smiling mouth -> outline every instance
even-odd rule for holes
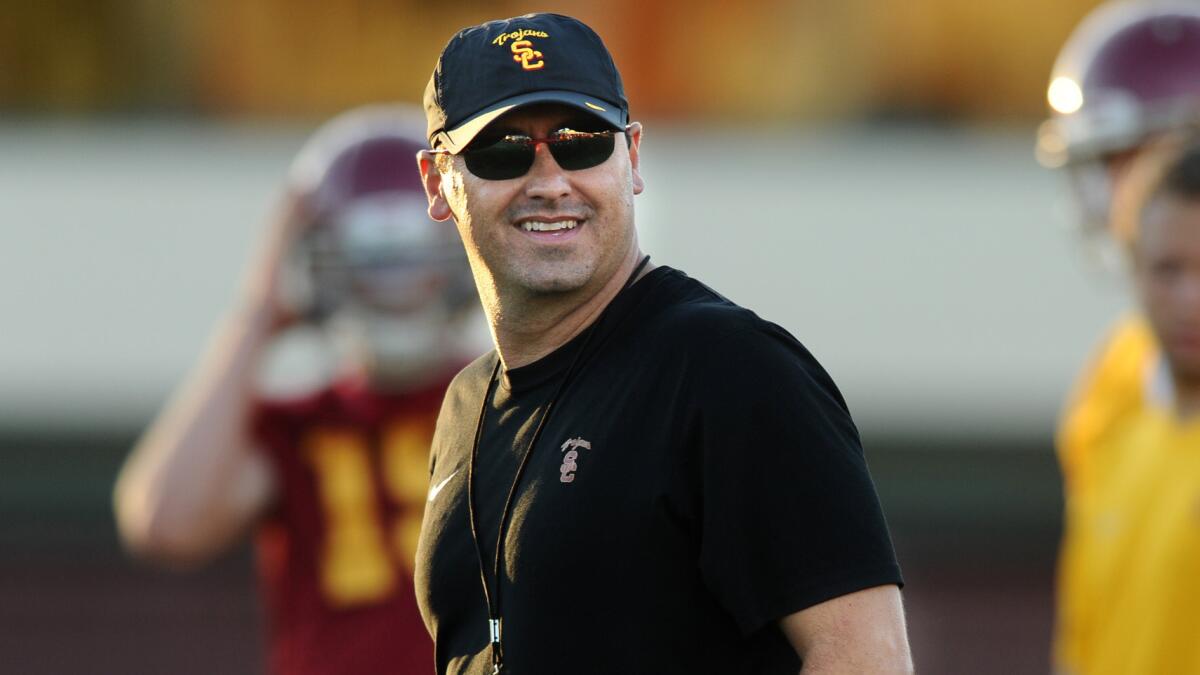
[[[527,232],[563,232],[572,230],[578,227],[583,221],[578,220],[563,220],[550,222],[546,221],[530,220],[519,223],[519,227]]]

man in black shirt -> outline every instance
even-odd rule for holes
[[[824,370],[792,336],[674,269],[651,266],[637,244],[632,198],[644,188],[638,169],[641,125],[630,121],[619,74],[596,33],[572,18],[539,13],[464,29],[446,45],[425,95],[431,148],[418,158],[434,218],[455,221],[464,241],[497,348],[461,371],[446,394],[432,451],[429,494],[417,563],[418,602],[436,644],[437,673],[481,674],[864,673],[911,673],[899,592],[900,574],[856,432],[841,395]]]

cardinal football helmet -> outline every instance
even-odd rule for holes
[[[425,146],[423,116],[416,110],[401,106],[370,106],[344,113],[318,130],[297,156],[288,174],[288,187],[301,201],[299,212],[305,220],[296,254],[301,259],[296,267],[307,272],[300,295],[307,296],[305,314],[317,319],[351,302],[375,311],[403,313],[434,300],[457,306],[477,304],[474,286],[461,242],[453,225],[433,221],[426,212],[427,204],[415,157]]]
[[[1107,232],[1113,192],[1111,165],[1114,159],[1134,151],[1159,134],[1195,125],[1200,119],[1200,2],[1189,0],[1124,0],[1106,3],[1086,17],[1065,44],[1053,68],[1047,94],[1052,116],[1039,128],[1036,153],[1040,162],[1049,167],[1068,167],[1086,232]]]

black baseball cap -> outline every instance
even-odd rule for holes
[[[628,124],[628,106],[619,72],[601,39],[590,27],[571,17],[540,12],[486,23],[460,30],[444,48],[423,96],[429,144],[457,154],[494,119],[520,106],[548,102],[561,103],[591,113],[615,129],[621,130]]]

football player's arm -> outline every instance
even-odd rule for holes
[[[801,675],[855,675],[866,673],[877,675],[912,675],[913,665],[908,643],[899,589],[893,584],[866,589],[828,600],[780,619],[780,627],[803,662]]]
[[[281,323],[282,312],[277,297],[279,268],[295,227],[295,201],[287,199],[268,231],[260,255],[254,259],[243,288],[240,306],[220,324],[201,360],[140,439],[122,468],[115,487],[114,505],[118,531],[127,549],[139,557],[175,566],[189,566],[206,562],[232,546],[273,501],[276,488],[273,472],[267,458],[255,450],[249,429],[255,400],[255,378],[262,351]]]

